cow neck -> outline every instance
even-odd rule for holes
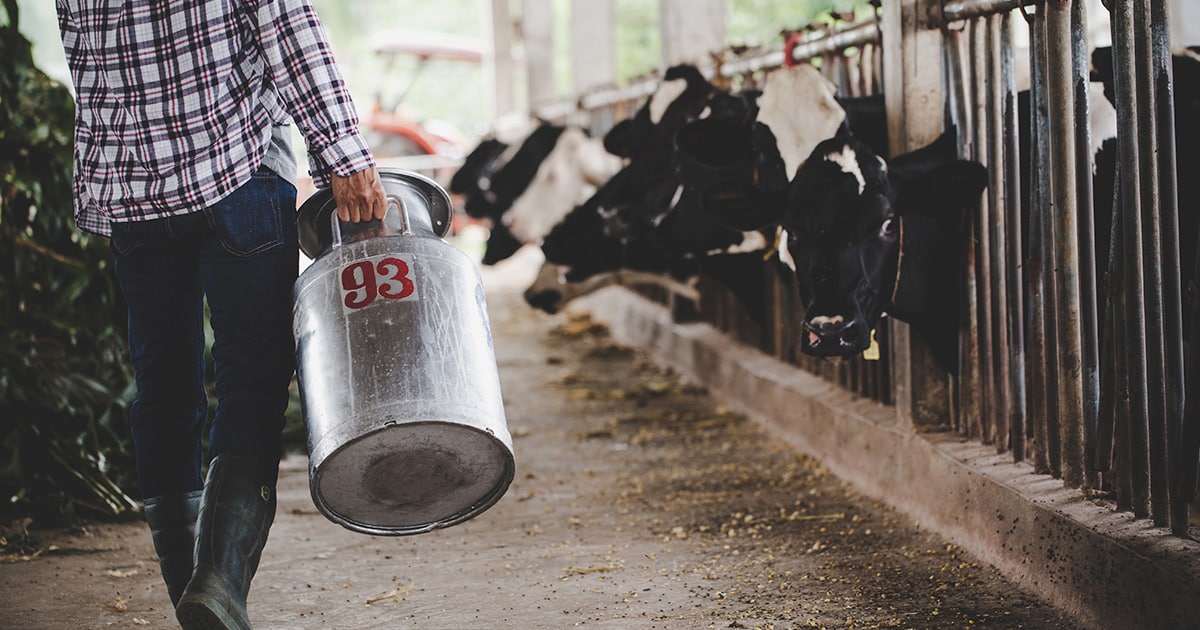
[[[958,283],[954,276],[957,263],[952,256],[952,250],[948,245],[949,238],[939,230],[932,219],[900,216],[899,221],[899,243],[895,277],[888,312],[897,318],[915,325],[943,323],[950,311],[957,316],[957,293]]]

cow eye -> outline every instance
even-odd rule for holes
[[[880,226],[879,233],[881,237],[893,237],[896,235],[897,227],[897,222],[893,217],[889,217],[884,219]]]

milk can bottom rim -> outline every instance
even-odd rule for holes
[[[410,535],[450,526],[473,518],[495,504],[505,493],[515,475],[515,461],[510,447],[490,432],[468,425],[443,421],[386,425],[347,442],[320,461],[310,464],[310,489],[317,508],[329,519],[353,531],[376,535]]]

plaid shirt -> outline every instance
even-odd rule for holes
[[[76,222],[83,231],[108,236],[111,222],[147,220],[197,211],[214,203],[249,180],[264,159],[273,126],[295,120],[309,147],[310,171],[318,187],[329,186],[329,171],[344,176],[375,164],[358,128],[358,118],[317,16],[308,0],[56,0],[59,24],[77,96],[74,189]]]

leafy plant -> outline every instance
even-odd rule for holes
[[[69,90],[34,67],[30,42],[19,33],[17,0],[2,0],[0,19],[0,435],[3,439],[0,461],[0,516],[32,515],[40,522],[74,521],[87,515],[119,516],[133,512],[137,506],[125,488],[134,487],[126,408],[133,395],[131,372],[126,359],[121,295],[112,270],[106,240],[78,232],[73,223],[71,185],[74,103]]]

